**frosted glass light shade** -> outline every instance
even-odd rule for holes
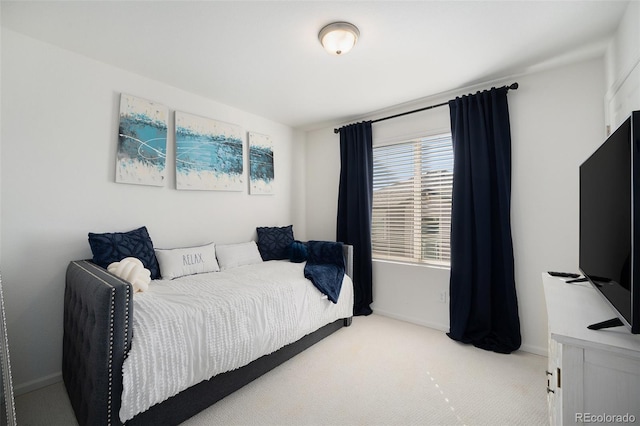
[[[357,27],[352,24],[345,22],[334,22],[322,28],[318,36],[321,43],[327,52],[334,55],[341,55],[346,53],[351,50],[357,41],[359,36],[359,31]]]

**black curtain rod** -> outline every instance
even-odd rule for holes
[[[429,106],[414,110],[398,114],[377,119],[370,122],[374,123],[391,119],[411,114],[427,110],[432,109],[443,106],[448,105],[448,102],[438,104]],[[515,82],[508,86],[502,86],[507,88],[509,90],[517,90],[519,86],[517,82]],[[335,134],[339,133],[340,129],[347,126],[342,127],[337,129],[334,128],[334,132]]]

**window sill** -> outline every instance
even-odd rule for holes
[[[430,263],[423,263],[404,261],[395,260],[379,259],[374,258],[372,261],[373,263],[388,264],[402,265],[406,266],[427,268],[434,269],[445,270],[450,271],[450,265],[441,265]]]

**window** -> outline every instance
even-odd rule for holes
[[[373,147],[373,189],[372,242],[373,258],[380,259],[424,263],[448,266],[450,258],[450,244],[452,185],[453,179],[453,156],[451,134],[446,134],[382,146]]]

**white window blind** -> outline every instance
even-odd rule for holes
[[[449,265],[450,251],[451,208],[453,173],[453,156],[451,134],[446,134],[373,148],[373,184],[372,249],[374,258],[379,259],[435,264],[445,266]]]

